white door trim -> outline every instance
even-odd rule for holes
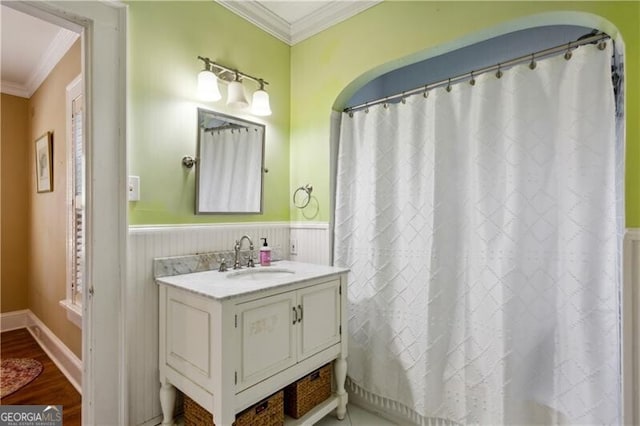
[[[82,423],[96,425],[128,424],[126,367],[124,331],[126,322],[123,296],[126,267],[127,212],[125,183],[126,171],[126,48],[127,7],[118,1],[92,2],[44,1],[4,1],[5,5],[82,34],[82,65],[86,111],[85,129],[87,137],[87,185],[86,192],[87,222],[86,289],[83,302],[83,332]]]

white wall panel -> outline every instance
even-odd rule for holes
[[[154,258],[227,250],[233,250],[234,241],[245,234],[250,235],[258,251],[261,237],[267,237],[275,258],[288,258],[289,236],[289,223],[242,223],[212,225],[190,226],[131,227],[129,230],[127,283],[125,296],[128,370],[129,374],[129,424],[138,425],[150,423],[161,415],[159,399],[158,350],[158,288],[153,279],[152,262]],[[226,261],[232,263],[232,258]]]
[[[640,424],[640,299],[640,229],[636,228],[627,230],[624,241],[624,258],[623,275],[624,285],[622,294],[623,332],[623,424]]]
[[[290,259],[296,261],[328,265],[330,260],[329,233],[329,225],[326,223],[311,223],[300,222],[291,224],[291,231],[290,240],[296,243],[297,254],[290,254]]]

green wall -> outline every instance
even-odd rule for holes
[[[333,109],[340,110],[351,94],[369,80],[394,68],[424,59],[494,36],[537,25],[562,24],[594,25],[612,34],[617,27],[625,42],[627,142],[626,165],[626,222],[629,227],[640,227],[640,138],[639,83],[640,67],[638,53],[640,49],[640,3],[636,1],[626,2],[603,1],[597,2],[503,2],[462,2],[392,1],[388,0],[366,11],[292,47],[291,52],[291,188],[296,187],[308,182],[312,183],[319,206],[319,213],[315,220],[327,221],[330,217],[329,194],[329,154],[330,114]],[[302,210],[292,209],[291,220],[305,220]]]
[[[141,201],[129,203],[129,224],[170,224],[208,222],[289,221],[290,47],[214,2],[180,1],[130,1],[129,6],[129,95],[128,140],[129,174],[141,176]],[[195,168],[188,171],[181,166],[181,159],[185,154],[195,155],[197,134],[196,130],[197,106],[267,124],[265,166],[270,170],[265,176],[264,215],[194,215],[195,181]],[[197,73],[203,68],[202,62],[196,59],[198,55],[208,57],[224,65],[264,79],[270,83],[268,87],[273,113],[270,117],[259,118],[228,109],[222,100],[211,104],[199,102],[195,95]],[[250,81],[244,86],[256,90]]]
[[[141,176],[141,201],[129,203],[130,223],[134,224],[307,220],[328,221],[330,217],[329,194],[329,141],[331,112],[342,108],[351,94],[371,79],[389,70],[494,36],[536,25],[573,24],[598,27],[614,35],[617,28],[625,42],[627,142],[626,165],[626,221],[628,227],[640,227],[640,90],[636,76],[640,75],[640,1],[548,2],[535,1],[457,2],[405,1],[387,0],[294,46],[290,47],[214,2],[165,1],[129,1],[129,174]],[[180,162],[183,155],[196,153],[196,107],[201,106],[237,116],[221,102],[204,104],[195,99],[195,80],[202,63],[195,58],[200,54],[222,63],[268,80],[274,114],[264,120],[248,115],[243,117],[267,124],[265,198],[264,215],[198,216],[193,214],[195,172],[183,169]],[[299,210],[291,205],[290,197],[294,189],[307,183],[314,185],[314,201],[307,209]]]

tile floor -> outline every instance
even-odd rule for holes
[[[343,421],[340,421],[336,418],[335,413],[331,413],[326,417],[316,424],[316,426],[393,426],[397,425],[362,408],[352,404],[348,404],[347,409],[347,415]]]

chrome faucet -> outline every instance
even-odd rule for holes
[[[241,249],[242,244],[245,239],[249,241],[249,248],[250,252],[247,267],[254,267],[253,253],[254,247],[253,243],[250,237],[244,234],[240,239],[235,241],[234,250],[234,264],[233,269],[240,269],[239,257],[239,253]]]

